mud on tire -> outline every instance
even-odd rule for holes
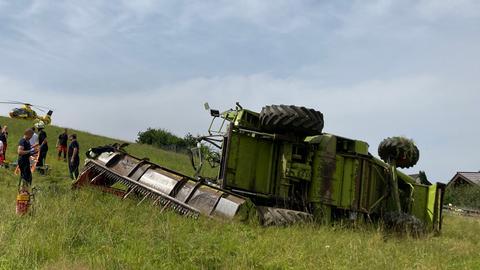
[[[309,109],[304,107],[300,107],[291,105],[270,105],[263,108],[260,114],[260,122],[262,129],[269,132],[282,133],[293,133],[307,136],[310,135],[316,135],[321,134],[324,126],[324,121],[322,113],[313,109]]]
[[[414,166],[418,162],[420,155],[419,150],[412,140],[407,138],[401,137],[391,137],[382,141],[379,146],[378,151],[379,156],[386,162],[395,161],[396,166],[402,168],[409,168]]]

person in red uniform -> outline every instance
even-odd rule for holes
[[[59,135],[57,142],[58,156],[58,160],[60,160],[63,153],[63,158],[66,163],[67,159],[67,155],[68,137],[68,131],[66,128],[63,133]]]

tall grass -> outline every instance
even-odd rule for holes
[[[254,225],[216,221],[203,218],[196,220],[188,219],[169,212],[161,214],[158,208],[145,203],[138,206],[136,200],[125,200],[91,189],[71,190],[64,162],[57,162],[53,155],[49,155],[49,162],[53,167],[52,175],[46,176],[34,175],[34,183],[40,190],[36,198],[35,211],[31,216],[19,217],[14,214],[16,183],[18,179],[11,171],[0,169],[0,269],[480,269],[480,221],[476,219],[449,216],[445,218],[443,235],[439,237],[428,236],[418,239],[387,236],[375,227],[347,228],[340,226],[325,226],[307,225],[284,228],[279,227],[265,228]],[[130,151],[186,173],[192,173],[186,157],[166,152],[143,145],[131,145]],[[90,146],[108,143],[110,139],[79,132],[79,141],[85,149]],[[54,134],[60,130],[50,126],[46,132]],[[20,124],[12,121],[11,126]]]

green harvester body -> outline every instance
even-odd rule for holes
[[[323,116],[320,112],[302,107],[289,106],[265,107],[260,114],[243,108],[237,104],[237,108],[221,113],[217,110],[209,110],[213,117],[208,136],[199,137],[199,147],[192,149],[192,163],[196,171],[195,178],[151,162],[145,158],[134,157],[123,150],[123,146],[115,145],[93,148],[88,151],[86,164],[74,187],[93,186],[123,198],[132,197],[142,198],[139,203],[148,202],[160,207],[162,212],[166,209],[170,209],[182,215],[195,218],[202,216],[216,219],[237,220],[248,222],[255,220],[266,226],[275,225],[286,225],[312,221],[328,224],[339,220],[351,222],[383,222],[389,227],[404,224],[416,232],[440,232],[442,224],[442,209],[445,186],[441,184],[425,185],[418,183],[411,177],[397,170],[397,164],[401,167],[412,167],[419,159],[418,147],[406,139],[387,139],[380,145],[382,160],[389,160],[388,164],[370,154],[368,143],[358,140],[354,140],[322,132],[323,126]],[[219,165],[218,179],[207,179],[199,175],[205,159],[213,166]],[[282,129],[272,130],[268,124],[273,121],[279,127],[279,121],[283,121]],[[207,142],[220,150],[214,151],[201,142]],[[216,119],[221,119],[220,127],[214,130]],[[386,159],[384,153],[390,154]]]
[[[386,213],[396,211],[396,202],[391,194],[392,189],[389,181],[392,167],[369,153],[369,145],[365,142],[325,133],[313,136],[277,135],[263,132],[259,125],[259,114],[245,109],[226,112],[220,116],[230,122],[223,142],[219,178],[221,188],[249,198],[256,205],[310,212],[316,221],[326,223],[341,218],[352,220],[378,219]],[[401,208],[403,212],[414,216],[423,222],[428,230],[440,231],[442,224],[442,205],[444,188],[444,184],[423,185],[418,183],[411,177],[395,169],[397,177]]]

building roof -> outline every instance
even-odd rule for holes
[[[432,185],[432,183],[428,180],[426,175],[425,172],[421,171],[419,173],[415,174],[411,174],[409,175],[416,183],[426,185]]]
[[[479,185],[480,187],[480,172],[458,172],[453,178],[450,182],[451,183],[455,181],[460,178],[461,178],[473,184]]]

